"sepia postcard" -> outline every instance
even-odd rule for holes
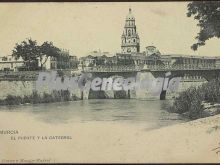
[[[8,2],[0,3],[0,160],[0,164],[29,163],[220,163],[220,34],[220,1],[200,1],[166,2],[160,2],[62,2]]]

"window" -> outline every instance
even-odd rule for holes
[[[131,32],[129,28],[128,32],[128,36],[131,36]]]
[[[7,57],[2,57],[2,61],[7,61]]]

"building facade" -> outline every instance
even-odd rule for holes
[[[55,57],[49,57],[51,56],[47,57],[45,54],[42,59],[42,61],[44,61],[42,68],[42,69],[46,70],[57,69],[57,58]],[[39,58],[38,61],[38,66],[41,67],[41,64]]]
[[[156,53],[145,57],[145,68],[149,68],[149,69],[153,68],[158,69],[181,69],[179,70],[186,69],[207,69],[211,68],[210,69],[220,68],[220,57],[214,57],[196,56],[191,55],[173,54],[166,54],[162,55],[158,53]]]
[[[72,55],[70,55],[69,51],[65,50],[61,50],[60,54],[57,58],[56,56],[57,66],[56,68],[59,69],[74,69],[78,67],[78,64],[79,62],[76,56]]]
[[[21,58],[17,59],[12,56],[3,56],[5,57],[0,57],[0,71],[15,71],[19,70],[20,67],[24,66],[24,62]]]

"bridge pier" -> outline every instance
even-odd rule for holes
[[[114,99],[130,99],[131,97],[130,90],[126,91],[124,90],[120,90],[122,91],[114,91]]]
[[[166,90],[162,90],[160,96],[160,100],[166,100]]]
[[[101,91],[103,90],[98,91],[94,91],[91,89],[90,89],[88,97],[88,99],[109,99],[110,98],[106,93],[106,91]]]
[[[128,99],[130,99],[130,90],[128,90]]]
[[[83,100],[84,94],[82,90],[81,92],[81,98],[79,99]]]
[[[114,99],[127,99],[131,97],[129,96],[127,91],[123,90],[119,90],[121,91],[114,91]]]

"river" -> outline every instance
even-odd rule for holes
[[[52,124],[67,123],[69,124],[79,122],[100,121],[98,122],[107,121],[122,123],[136,124],[140,123],[146,125],[146,129],[154,129],[187,121],[188,120],[179,115],[174,113],[169,113],[167,110],[172,101],[166,100],[162,101],[158,100],[148,100],[126,99],[101,99],[97,100],[87,100],[70,102],[54,103],[31,105],[9,106],[2,106],[1,108],[0,115],[4,113],[11,115],[21,115],[33,117],[35,121]]]

